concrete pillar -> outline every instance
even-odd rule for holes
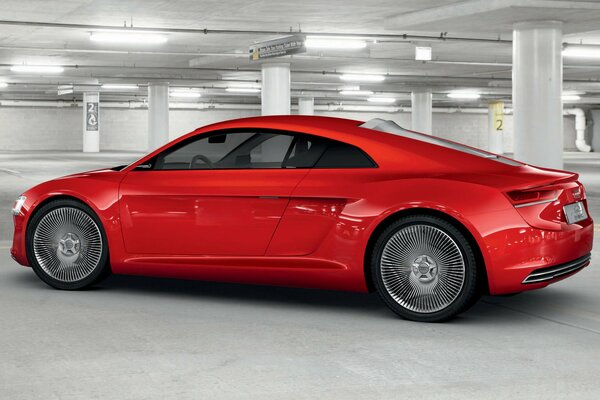
[[[563,124],[561,95],[562,91],[562,23],[557,21],[533,21],[516,23],[513,28],[513,68],[512,72],[514,125],[514,158],[532,165],[559,169],[563,167],[562,155],[563,149]]]
[[[149,83],[148,88],[148,150],[152,151],[165,144],[169,141],[169,85],[165,82],[158,82],[156,83]]]
[[[290,65],[287,63],[266,63],[262,65],[262,89],[261,93],[262,109],[262,115],[289,115],[291,107],[290,88]]]
[[[431,91],[416,91],[411,93],[411,119],[412,123],[411,130],[428,134],[432,134],[432,95]]]
[[[488,103],[488,151],[497,154],[502,154],[503,152],[504,117],[504,103],[501,101],[496,101]]]
[[[85,92],[83,95],[83,152],[99,152],[99,92]]]
[[[298,103],[299,107],[298,112],[298,114],[303,115],[314,115],[314,98],[299,98]]]
[[[596,152],[600,152],[600,110],[591,110],[592,121],[593,123],[591,143],[592,151]]]

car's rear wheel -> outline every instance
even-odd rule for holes
[[[445,220],[431,215],[414,215],[400,218],[394,222],[383,231],[375,243],[371,267],[375,287],[386,305],[400,316],[410,320],[429,322],[437,322],[447,320],[464,311],[474,304],[480,296],[480,281],[482,277],[478,275],[475,255],[472,246],[462,233],[452,224]]]
[[[109,275],[108,254],[107,240],[101,223],[93,211],[86,205],[77,201],[66,199],[49,202],[42,206],[34,215],[28,226],[26,239],[28,259],[35,272],[44,282],[57,289],[72,290],[80,289],[93,285]]]

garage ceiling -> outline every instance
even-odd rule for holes
[[[169,81],[173,86],[200,87],[205,93],[200,102],[258,103],[258,96],[226,93],[223,88],[233,83],[260,84],[260,63],[249,61],[248,45],[293,31],[327,34],[370,35],[368,48],[356,51],[312,51],[286,59],[291,63],[293,96],[313,95],[317,103],[364,102],[364,99],[343,97],[338,92],[345,86],[338,76],[340,72],[389,73],[385,83],[361,85],[361,89],[395,94],[401,104],[408,103],[408,93],[415,88],[433,88],[435,103],[450,104],[444,93],[453,89],[474,88],[484,94],[482,102],[498,98],[510,101],[511,53],[511,24],[526,19],[550,19],[564,21],[565,42],[600,45],[600,2],[483,0],[464,1],[416,0],[405,1],[389,0],[370,2],[351,0],[284,2],[271,0],[255,1],[195,1],[121,0],[57,1],[5,0],[0,3],[0,80],[9,84],[0,90],[0,101],[8,99],[79,99],[83,90],[96,88],[101,83],[134,83],[142,85],[139,90],[121,91],[102,90],[104,100],[143,100],[146,96],[145,84],[154,80]],[[121,27],[125,25],[167,32],[169,42],[159,45],[107,45],[90,41],[91,26]],[[581,103],[600,103],[600,60],[565,59],[565,89],[586,91]],[[52,76],[19,75],[10,71],[11,64],[59,64],[66,67],[63,74]],[[432,46],[434,59],[430,62],[414,61],[414,48],[418,44]],[[66,84],[75,84],[75,93],[59,96],[56,88]]]

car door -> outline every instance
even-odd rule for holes
[[[309,170],[298,168],[282,168],[294,135],[246,130],[204,135],[192,138],[164,151],[148,163],[133,170],[123,180],[120,187],[120,211],[124,243],[129,254],[177,255],[257,256],[264,254],[290,198],[291,193]]]
[[[365,221],[371,216],[365,215],[364,196],[372,190],[372,183],[382,179],[377,174],[377,165],[364,151],[350,144],[322,138],[309,137],[305,139],[309,142],[308,150],[298,151],[301,140],[297,140],[293,150],[294,157],[289,157],[288,164],[293,163],[309,166],[311,170],[295,189],[267,252],[267,256],[305,256],[313,253],[321,246],[340,247],[342,242],[350,242],[362,233]],[[324,241],[332,231],[336,231],[341,242],[326,244]],[[340,257],[348,256],[341,252]]]

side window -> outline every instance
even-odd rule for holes
[[[167,150],[156,158],[153,169],[162,170],[217,169],[248,169],[283,168],[283,164],[294,138],[292,134],[286,134],[251,132],[233,132],[213,135],[196,139],[175,148]]]
[[[264,133],[258,133],[254,134],[251,138],[242,143],[217,162],[215,167],[222,169],[276,169],[283,168],[283,163],[290,146],[293,141],[294,136],[290,134]]]
[[[328,140],[317,137],[313,137],[299,134],[295,138],[290,149],[288,156],[284,163],[284,168],[313,168],[327,147]]]
[[[361,150],[351,145],[336,141],[314,136],[302,134],[248,131],[217,134],[195,138],[167,150],[157,156],[154,160],[152,169],[160,170],[233,169],[270,169],[295,168],[371,168],[376,166],[372,160]]]
[[[317,168],[371,168],[376,167],[375,163],[361,150],[356,147],[345,143],[334,141],[329,141],[326,149],[314,167]]]
[[[154,169],[165,170],[207,169],[215,168],[216,164],[233,150],[254,136],[255,132],[241,132],[236,133],[217,135],[212,135],[208,137],[202,137],[195,139],[173,149],[169,149],[159,155],[155,161]]]
[[[254,169],[255,168],[282,168],[283,162],[293,140],[293,136],[289,135],[266,133],[268,134],[261,134],[260,139],[266,139],[250,151],[250,161]]]

